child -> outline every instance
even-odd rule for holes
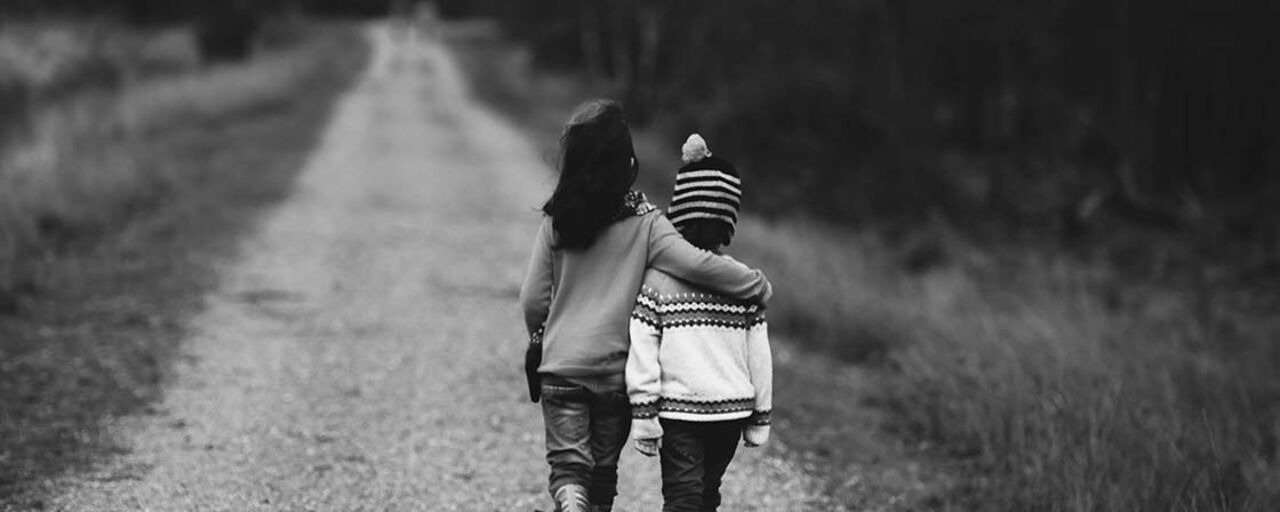
[[[625,373],[634,419],[632,428],[638,451],[649,456],[661,453],[663,512],[700,512],[717,510],[721,500],[719,489],[723,475],[735,453],[738,439],[743,438],[747,447],[757,447],[768,441],[772,395],[772,365],[764,313],[760,306],[700,288],[658,269],[648,270],[630,322],[631,347]],[[740,204],[741,182],[731,163],[711,155],[701,137],[694,133],[684,145],[684,166],[678,171],[669,215],[677,229],[695,246],[718,253],[733,237]]]
[[[550,479],[549,489],[559,512],[608,512],[616,495],[618,457],[628,437],[631,422],[623,372],[629,348],[628,322],[645,268],[655,268],[733,297],[763,303],[772,294],[769,283],[760,272],[692,246],[678,234],[669,220],[637,192],[631,190],[638,170],[629,131],[621,106],[612,100],[595,100],[582,105],[569,120],[561,139],[560,180],[543,208],[544,220],[538,231],[520,299],[530,337],[541,336],[542,358],[539,371]]]

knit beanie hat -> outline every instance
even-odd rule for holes
[[[677,229],[696,219],[714,219],[728,223],[731,235],[736,227],[742,194],[740,177],[732,164],[725,159],[713,156],[703,138],[696,133],[689,136],[682,148],[682,160],[686,163],[677,172],[672,200],[668,210],[668,217]]]

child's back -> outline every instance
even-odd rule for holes
[[[632,347],[627,369],[627,377],[634,417],[641,419],[663,418],[699,422],[723,421],[750,418],[751,425],[768,426],[771,406],[771,365],[764,311],[757,305],[704,290],[656,270],[650,270],[646,275],[632,318]],[[645,433],[638,431],[636,436],[643,438]]]

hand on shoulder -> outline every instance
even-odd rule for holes
[[[756,302],[763,307],[772,298],[773,292],[771,283],[760,269],[753,268],[727,254],[722,253],[717,255],[746,270],[759,274],[763,282],[763,289],[760,295],[752,299],[753,302]]]

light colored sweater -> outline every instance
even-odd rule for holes
[[[530,336],[543,329],[543,359],[538,371],[568,377],[590,377],[620,375],[624,370],[630,345],[628,322],[645,270],[653,267],[730,296],[763,303],[771,296],[771,287],[761,272],[734,261],[697,248],[687,242],[660,211],[647,202],[637,206],[637,214],[612,223],[589,248],[582,250],[552,249],[556,234],[550,217],[545,218],[536,235],[526,278],[519,295]]]
[[[650,270],[646,275],[630,321],[631,345],[626,371],[626,380],[633,413],[633,433],[638,440],[662,437],[661,418],[698,422],[724,421],[749,418],[743,437],[752,444],[763,444],[768,440],[772,399],[772,361],[764,312],[759,306],[702,290],[657,270]]]

